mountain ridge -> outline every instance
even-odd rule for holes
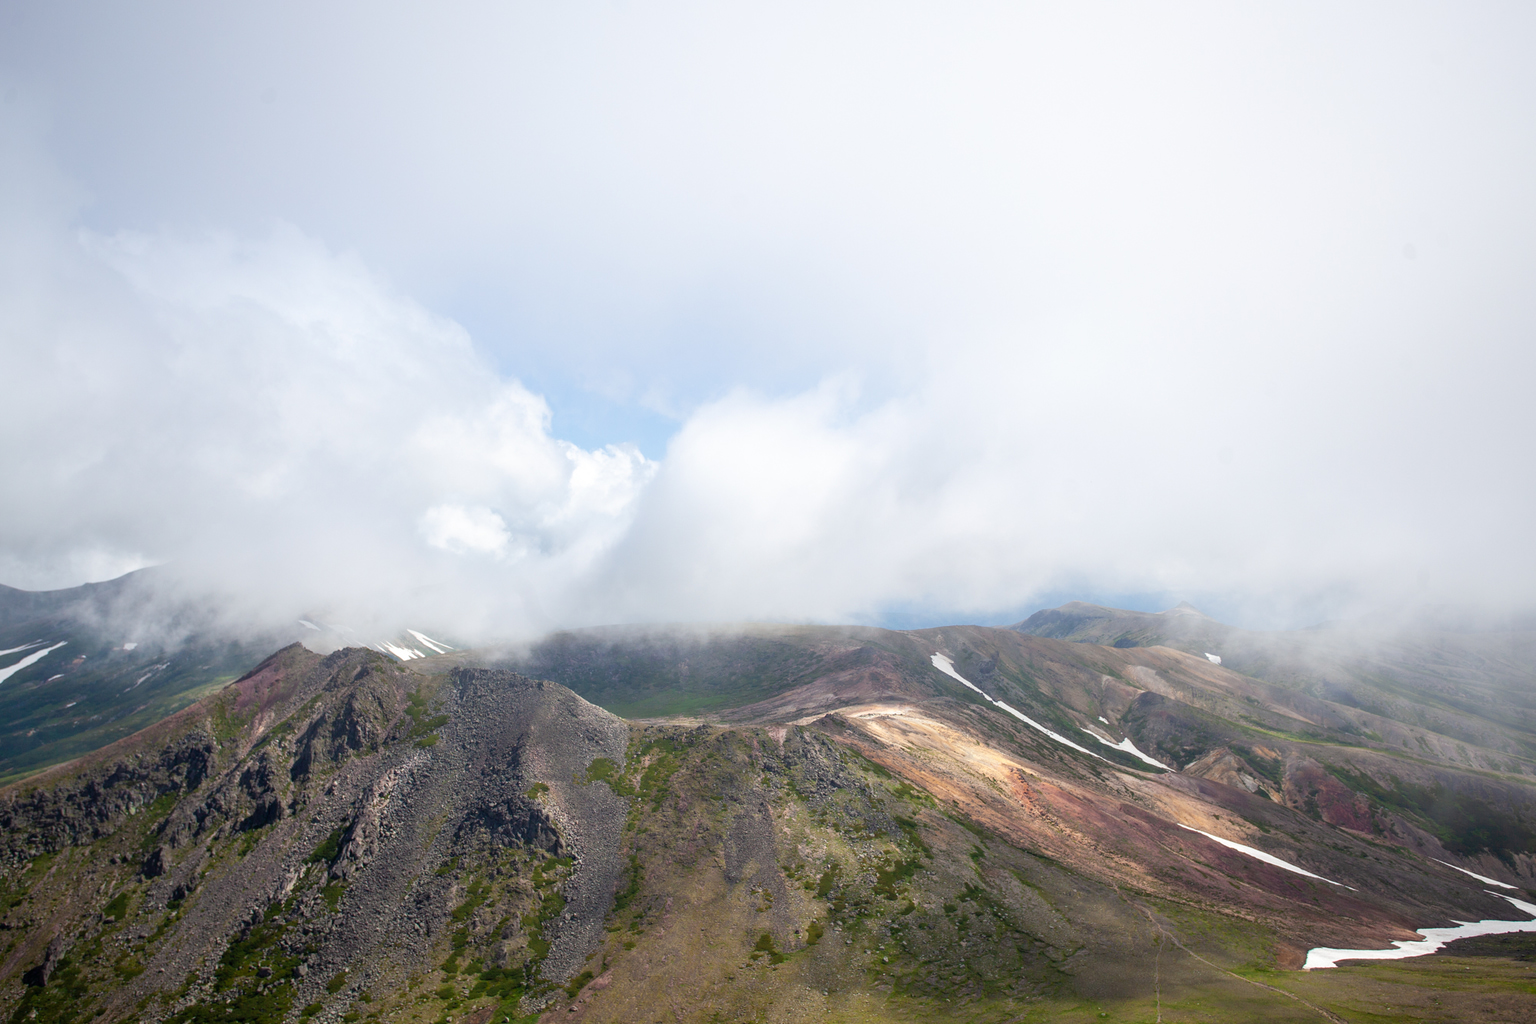
[[[963,1012],[979,1020],[1141,1018],[1218,1003],[1226,1020],[1316,1019],[1316,1007],[1358,1005],[1371,968],[1298,971],[1317,948],[1374,949],[1462,919],[1510,920],[1536,887],[1536,760],[1518,748],[1519,723],[1477,745],[1322,696],[1287,675],[1270,682],[1170,645],[1107,646],[975,625],[918,630],[762,625],[722,629],[633,627],[567,631],[524,646],[398,659],[357,647],[322,656],[293,643],[177,714],[106,747],[1,788],[0,1009],[19,1024],[276,1022],[445,1024],[452,1020],[898,1020]],[[1394,966],[1416,999],[1446,998],[1464,1018],[1516,1012],[1530,979],[1496,956],[1446,990],[1435,956]]]

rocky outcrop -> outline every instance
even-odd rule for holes
[[[1245,760],[1226,747],[1216,747],[1184,768],[1183,773],[1209,779],[1278,801],[1282,797],[1265,787],[1274,785]]]
[[[46,985],[56,970],[66,951],[66,942],[64,934],[58,934],[48,943],[41,963],[24,974],[24,981],[27,985],[40,987]]]
[[[79,777],[53,784],[13,788],[0,796],[0,855],[13,864],[47,853],[97,841],[164,796],[174,796],[197,789],[217,765],[219,748],[211,735],[202,728],[193,728],[163,749],[117,760]]]
[[[140,872],[145,879],[153,879],[165,875],[172,865],[172,853],[169,847],[162,845],[156,847],[145,859],[141,867]]]
[[[308,775],[323,765],[334,765],[349,756],[377,751],[385,740],[391,725],[399,720],[404,704],[403,696],[388,678],[363,665],[351,679],[346,681],[345,698],[333,705],[322,705],[301,729],[289,773],[295,779]]]

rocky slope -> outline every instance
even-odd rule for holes
[[[593,760],[622,763],[629,733],[623,722],[559,687],[499,672],[464,670],[439,678],[416,676],[376,653],[353,649],[323,659],[295,646],[280,653],[249,676],[142,735],[6,791],[0,810],[12,896],[5,926],[13,938],[0,971],[20,988],[17,1013],[72,1019],[85,1011],[117,1017],[205,1019],[208,1006],[265,1019],[333,996],[403,987],[434,964],[438,946],[483,949],[530,991],[574,973],[597,943],[622,865],[617,851],[626,809],[608,787],[581,782]],[[497,923],[469,911],[493,901],[514,911]]]

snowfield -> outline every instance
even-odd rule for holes
[[[1425,937],[1420,940],[1395,940],[1391,949],[1343,949],[1320,947],[1309,950],[1303,969],[1333,968],[1342,960],[1362,959],[1369,960],[1401,959],[1432,954],[1454,940],[1467,937],[1522,932],[1536,932],[1536,905],[1503,894],[1489,893],[1506,899],[1522,912],[1532,915],[1532,920],[1518,921],[1485,920],[1476,922],[1460,922],[1451,928],[1422,928],[1417,931]]]

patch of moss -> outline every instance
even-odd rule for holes
[[[68,1024],[84,1015],[83,1011],[92,998],[89,984],[72,956],[65,956],[45,986],[27,985],[11,1018],[12,1024]]]
[[[459,922],[465,922],[473,912],[484,903],[489,893],[489,888],[480,879],[472,881],[467,891],[465,901],[458,905],[451,913],[452,920]]]
[[[231,715],[223,702],[214,707],[211,717],[215,739],[221,746],[230,743],[239,737],[246,722],[244,716]]]
[[[103,909],[104,916],[118,920],[122,919],[126,914],[130,900],[130,893],[126,889],[111,900]]]
[[[631,853],[628,859],[628,866],[622,877],[624,882],[624,886],[615,893],[614,913],[619,913],[626,909],[639,894],[643,873],[638,855]]]
[[[904,860],[889,860],[876,869],[876,882],[872,892],[891,900],[897,899],[896,886],[915,875],[922,865],[919,858],[914,857]]]
[[[678,771],[680,766],[677,760],[667,753],[662,753],[655,757],[642,774],[637,789],[642,800],[649,800],[653,811],[659,810],[667,793],[668,780]]]
[[[312,852],[306,860],[306,863],[329,863],[335,860],[340,850],[340,842],[345,830],[341,828],[336,828]]]
[[[607,782],[611,788],[620,777],[619,765],[607,757],[599,757],[593,759],[586,769],[585,776],[577,778],[578,784],[585,785],[600,781]]]
[[[412,721],[412,726],[407,735],[408,740],[423,737],[447,724],[450,719],[446,713],[428,717],[429,708],[427,699],[420,689],[407,697],[406,713]]]
[[[787,958],[778,951],[770,933],[764,931],[753,946],[754,951],[751,955],[754,959],[766,955],[770,962],[774,964],[782,963]]]
[[[192,1006],[167,1019],[166,1024],[224,1024],[231,1021],[240,1024],[280,1024],[291,1008],[293,996],[291,986],[281,985],[266,993],[246,992],[233,1000]]]

